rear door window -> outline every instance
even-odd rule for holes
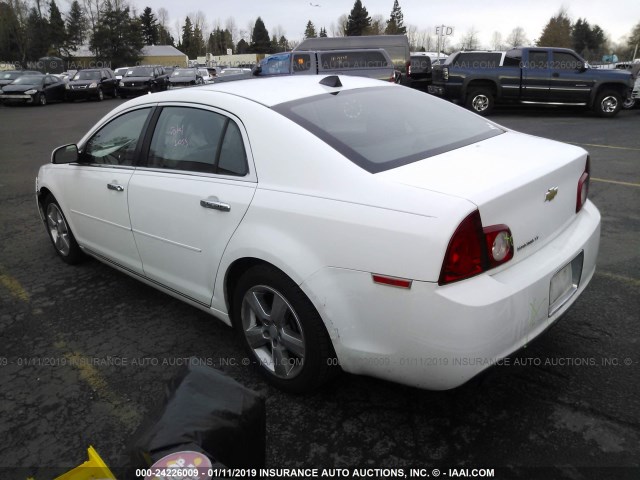
[[[319,57],[320,69],[325,70],[354,69],[377,68],[382,68],[390,66],[386,58],[382,52],[376,51],[328,51],[319,53]]]

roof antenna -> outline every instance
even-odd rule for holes
[[[328,76],[322,79],[319,83],[326,86],[331,87],[337,88],[343,86],[340,80],[339,76],[335,75],[331,76]]]

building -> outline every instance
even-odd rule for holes
[[[153,65],[174,66],[187,67],[188,57],[176,48],[169,45],[152,45],[143,47],[142,52],[142,58],[138,65]],[[134,65],[113,65],[108,61],[97,61],[93,53],[86,45],[80,47],[72,53],[67,68],[73,70],[92,68],[114,68]]]

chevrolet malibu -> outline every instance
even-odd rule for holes
[[[459,386],[499,360],[524,346],[558,320],[585,289],[594,274],[600,234],[600,214],[588,198],[590,167],[588,154],[580,148],[511,131],[452,104],[414,90],[389,83],[349,76],[271,78],[258,82],[234,82],[146,95],[121,105],[99,121],[78,143],[53,150],[51,163],[41,167],[36,182],[37,202],[44,225],[59,257],[72,265],[88,255],[213,315],[234,328],[257,367],[275,386],[298,393],[319,386],[340,369],[424,388],[442,390]]]

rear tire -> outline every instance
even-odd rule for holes
[[[340,370],[336,365],[334,349],[322,319],[311,302],[298,286],[280,270],[268,265],[257,265],[248,270],[239,278],[233,297],[233,319],[234,327],[251,361],[268,381],[282,390],[292,393],[302,393],[315,389],[330,380]]]
[[[595,101],[594,109],[597,114],[602,117],[613,117],[621,110],[623,101],[619,93],[613,90],[605,90],[598,94]]]
[[[481,116],[485,116],[491,113],[494,107],[495,102],[493,94],[488,88],[473,88],[467,95],[465,104],[466,108]]]
[[[68,264],[76,264],[80,262],[84,259],[84,255],[76,241],[74,236],[58,203],[53,196],[48,194],[43,203],[43,209],[45,216],[45,226],[50,239],[59,257]]]
[[[622,105],[622,109],[628,110],[633,108],[634,107],[636,103],[636,99],[629,97],[624,101]]]
[[[104,94],[102,89],[100,88],[98,88],[97,93],[97,101],[103,101],[104,99]]]

